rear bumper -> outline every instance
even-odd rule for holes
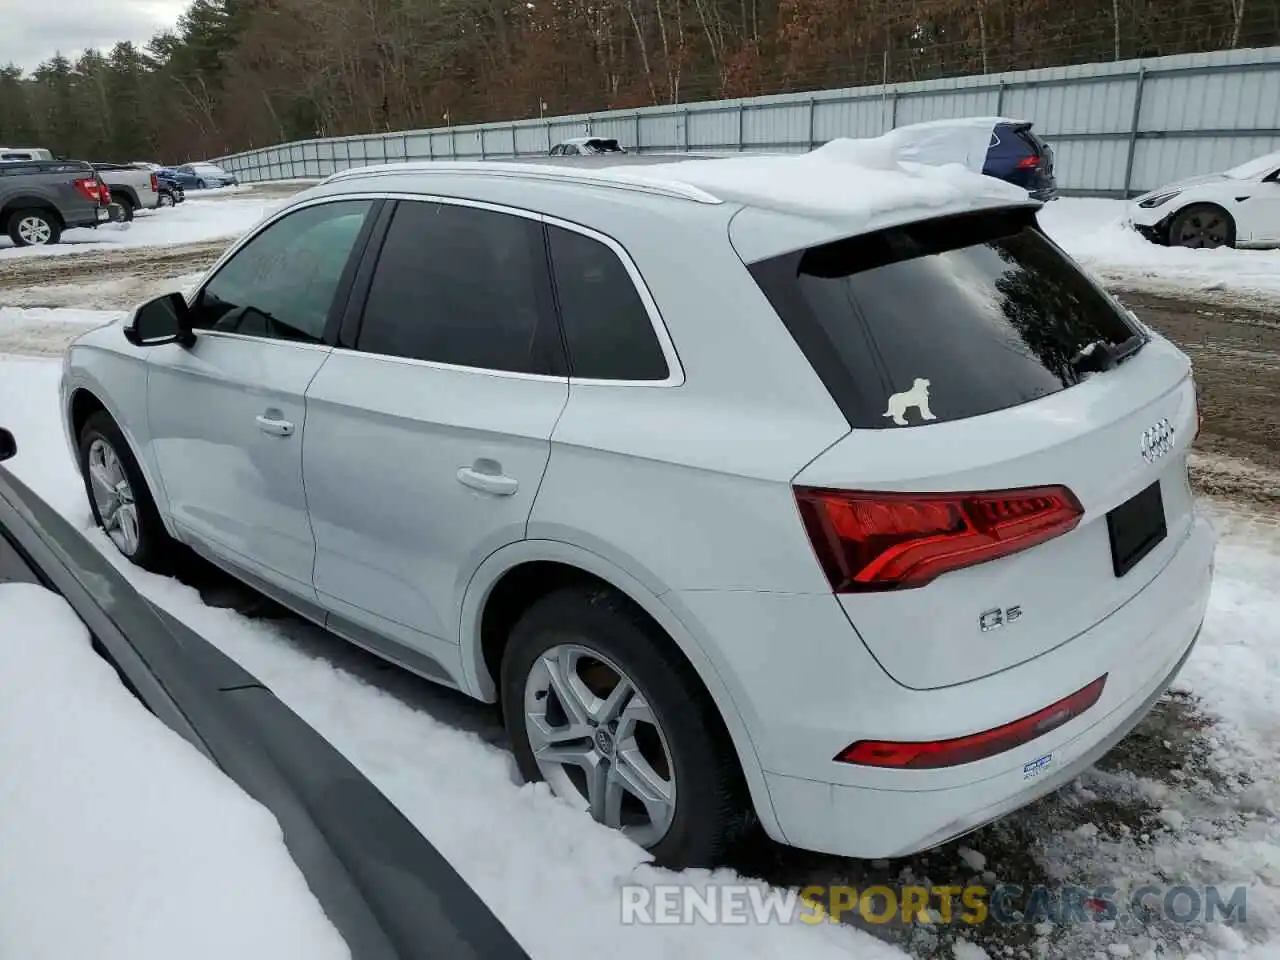
[[[751,732],[783,843],[849,857],[894,857],[933,847],[1033,801],[1083,772],[1135,726],[1165,690],[1190,651],[1207,607],[1216,537],[1206,521],[1197,518],[1163,571],[1127,604],[1071,642],[1022,665],[976,681],[928,691],[907,690],[888,678],[844,624],[841,643],[835,636],[812,641],[801,631],[818,627],[818,608],[793,597],[754,602],[751,613],[736,615],[735,660],[746,662],[745,670],[725,660],[735,699]],[[1086,686],[1105,673],[1108,681],[1098,702],[1085,713],[1042,737],[987,759],[939,770],[886,770],[833,762],[834,755],[858,739],[936,740],[988,730],[1030,714]],[[700,616],[716,616],[711,600],[693,597]],[[762,644],[786,656],[741,655]],[[791,608],[788,616],[767,612],[778,605]],[[773,634],[766,639],[742,635],[762,630]]]

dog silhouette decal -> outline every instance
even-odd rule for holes
[[[883,417],[892,417],[895,425],[909,425],[904,414],[912,407],[917,407],[922,420],[931,421],[937,419],[930,409],[929,400],[930,380],[923,378],[916,378],[910,390],[891,395],[888,399],[888,407]]]

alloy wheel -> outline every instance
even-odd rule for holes
[[[549,648],[535,661],[526,680],[524,694],[524,725],[540,774],[556,794],[589,813],[598,821],[622,832],[643,848],[659,843],[670,828],[676,809],[675,770],[668,742],[658,718],[640,688],[615,662],[579,644],[564,644]]]
[[[1193,213],[1179,223],[1175,243],[1180,246],[1199,249],[1204,248],[1210,249],[1220,247],[1228,242],[1228,226],[1224,214],[1208,211]]]
[[[141,543],[138,510],[133,491],[125,473],[122,461],[111,445],[105,439],[97,438],[91,444],[88,457],[88,466],[93,497],[103,528],[120,552],[127,557],[134,557]]]
[[[24,242],[30,245],[43,245],[50,242],[52,235],[52,229],[50,224],[44,219],[34,216],[28,216],[21,219],[18,225],[18,233]]]

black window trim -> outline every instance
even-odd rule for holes
[[[480,200],[423,193],[380,192],[347,194],[325,200],[368,198],[374,197],[390,202],[379,217],[373,234],[366,244],[361,262],[333,344],[333,349],[384,361],[516,379],[547,380],[582,385],[642,387],[677,387],[685,384],[685,374],[673,341],[653,296],[626,248],[614,238],[581,224],[522,208]],[[668,377],[663,380],[616,380],[575,377],[562,375],[498,370],[379,354],[355,349],[363,313],[377,260],[391,222],[391,211],[398,202],[419,202],[460,206],[506,214],[572,231],[602,243],[618,256],[637,291],[648,315],[668,368]],[[556,308],[560,343],[564,340],[563,326]]]
[[[375,227],[380,220],[384,205],[384,197],[357,193],[316,198],[279,211],[236,242],[209,268],[194,291],[186,297],[189,308],[194,308],[199,302],[205,290],[227,263],[243,249],[277,223],[295,213],[314,207],[333,203],[367,200],[372,204],[345,265],[329,309],[322,338],[316,343],[209,329],[196,329],[197,337],[212,337],[261,343],[278,343],[306,349],[331,350],[355,279],[357,267],[363,260]]]

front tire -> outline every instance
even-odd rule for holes
[[[669,639],[625,597],[604,587],[562,589],[535,602],[513,627],[501,668],[501,696],[505,721],[521,774],[529,781],[546,781],[558,796],[646,848],[660,865],[675,867],[715,864],[745,824],[742,780],[733,749],[712,704],[689,666],[672,653]]]
[[[172,572],[173,542],[167,533],[141,471],[119,427],[105,411],[98,411],[89,417],[80,434],[79,458],[83,480],[95,523],[104,530],[121,554],[138,566],[157,573]]]
[[[1180,211],[1172,220],[1169,227],[1169,242],[1171,246],[1179,246],[1196,249],[1213,249],[1224,246],[1235,246],[1236,228],[1233,218],[1225,209],[1214,204],[1194,204]]]
[[[202,180],[197,180],[196,185],[195,183],[196,188],[201,190],[206,189],[206,182]]]
[[[19,247],[52,245],[59,242],[62,230],[61,224],[55,215],[41,209],[26,209],[17,211],[11,216],[6,230],[14,244]]]

